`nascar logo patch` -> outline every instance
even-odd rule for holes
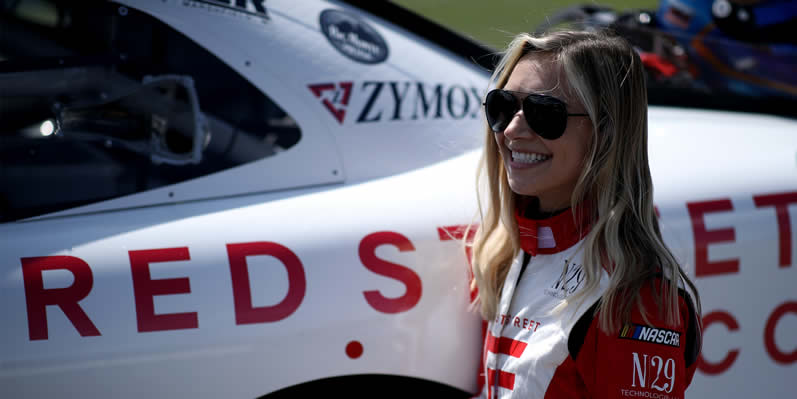
[[[624,325],[620,332],[619,338],[628,339],[677,347],[680,347],[680,333],[676,331],[635,324]]]

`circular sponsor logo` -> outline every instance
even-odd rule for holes
[[[384,61],[388,55],[388,45],[378,32],[369,25],[357,17],[348,13],[338,10],[328,9],[321,12],[320,19],[321,30],[332,45],[341,53],[352,60],[367,64],[376,64]]]

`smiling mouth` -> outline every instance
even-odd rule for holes
[[[526,153],[514,151],[511,151],[512,161],[514,162],[530,164],[538,163],[546,161],[552,158],[552,156],[544,154],[536,153]]]

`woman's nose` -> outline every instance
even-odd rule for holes
[[[503,133],[506,137],[512,139],[525,137],[526,138],[531,137],[533,133],[528,125],[525,120],[522,110],[518,110],[512,117]]]

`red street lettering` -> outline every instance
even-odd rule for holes
[[[305,297],[307,284],[303,265],[296,254],[286,247],[272,241],[227,244],[236,324],[246,324],[276,322],[287,318],[297,310]],[[21,257],[22,270],[28,316],[29,340],[45,340],[49,338],[46,309],[47,305],[57,305],[82,336],[100,336],[100,332],[79,303],[90,295],[94,282],[91,267],[82,259],[72,256]],[[169,248],[129,251],[130,264],[138,332],[148,332],[199,328],[197,312],[159,314],[155,312],[154,296],[191,294],[189,277],[153,279],[149,270],[160,262],[191,261],[188,247]],[[377,311],[385,313],[398,313],[410,310],[420,301],[422,290],[421,279],[414,271],[404,266],[382,260],[375,255],[376,248],[384,244],[391,244],[402,252],[415,250],[414,246],[405,236],[392,232],[378,232],[366,236],[360,243],[359,254],[364,266],[372,272],[404,283],[407,289],[405,294],[397,298],[386,298],[377,290],[364,291],[365,300]],[[247,258],[253,256],[271,256],[280,261],[287,270],[289,287],[288,292],[281,302],[272,306],[253,307]],[[43,274],[45,270],[65,270],[73,274],[74,282],[70,287],[44,289]]]
[[[781,194],[760,195],[752,197],[757,208],[773,206],[776,212],[779,236],[779,267],[789,267],[792,262],[791,245],[792,239],[790,217],[788,210],[788,205],[797,203],[797,193],[779,193]]]
[[[298,309],[306,293],[307,283],[303,265],[295,253],[280,244],[265,242],[227,244],[236,324],[276,322],[290,316]],[[83,259],[73,256],[20,257],[30,340],[48,340],[47,306],[57,306],[82,337],[102,335],[80,302],[91,295],[94,283],[92,268]],[[191,261],[188,246],[173,248],[138,250],[129,253],[136,316],[139,332],[198,328],[197,312],[156,314],[154,304],[155,295],[191,295],[189,277],[153,279],[149,270],[161,262]],[[417,273],[408,267],[378,258],[375,253],[377,247],[388,244],[403,252],[416,250],[408,238],[396,232],[379,232],[368,235],[360,242],[359,255],[363,266],[376,274],[399,281],[406,286],[406,294],[396,298],[385,297],[377,290],[363,291],[365,301],[377,311],[390,314],[409,311],[420,301],[423,283]],[[739,272],[739,258],[708,262],[708,248],[709,244],[735,242],[734,227],[707,228],[704,218],[709,213],[734,211],[730,198],[687,203],[695,241],[696,276],[700,277]],[[247,262],[249,256],[271,256],[282,262],[288,272],[289,288],[285,298],[279,304],[257,307],[253,305]],[[791,267],[793,246],[788,206],[797,204],[797,191],[752,196],[757,208],[774,207],[779,233],[779,267]],[[777,346],[774,338],[777,325],[787,314],[797,314],[797,304],[792,300],[777,306],[768,317],[764,331],[764,345],[767,353],[776,363],[789,364],[797,362],[797,350],[785,351]],[[719,374],[730,368],[739,355],[740,349],[732,347],[721,361],[712,363],[699,356],[698,367],[705,374]],[[740,330],[739,324],[729,312],[719,310],[709,313],[702,319],[705,330],[715,323],[723,324],[729,332]],[[63,288],[44,288],[43,273],[49,270],[62,270],[72,274],[74,281],[70,286]],[[503,313],[494,322],[536,332],[540,322]],[[411,102],[413,85],[402,82],[387,82],[396,103]],[[464,226],[437,227],[441,241],[462,240],[465,232]],[[333,84],[317,88],[318,92],[334,91],[336,101],[347,104],[349,93],[344,85],[338,91]],[[425,96],[419,101],[425,115],[435,109]],[[402,115],[393,108],[391,116]],[[475,299],[475,292],[471,292],[471,300]],[[467,259],[471,255],[466,247]],[[656,332],[657,341],[662,336]],[[672,336],[673,345],[678,341]],[[663,342],[669,340],[665,334]]]
[[[540,326],[540,322],[536,322],[533,320],[526,318],[514,317],[508,314],[502,314],[497,316],[495,322],[504,325],[511,323],[516,327],[531,331],[536,331],[539,326]]]
[[[420,278],[413,270],[401,265],[386,261],[377,257],[375,253],[377,247],[387,243],[398,248],[400,252],[416,250],[409,239],[399,233],[391,232],[377,232],[364,237],[359,246],[359,256],[364,266],[374,273],[401,281],[406,287],[406,293],[399,298],[389,298],[384,296],[377,290],[363,291],[366,301],[376,310],[388,314],[404,312],[412,308],[419,302],[422,292],[422,283]]]
[[[46,305],[58,305],[82,336],[97,336],[102,335],[78,303],[89,295],[93,285],[93,278],[91,270],[88,264],[79,258],[71,256],[46,256],[40,257],[21,258],[27,308],[30,340],[48,340],[48,328],[46,310]],[[56,270],[58,269],[66,269],[74,275],[74,281],[72,285],[66,288],[44,289],[42,274],[44,270]]]
[[[175,248],[129,251],[136,310],[138,332],[146,332],[198,328],[198,318],[196,312],[165,314],[155,314],[154,301],[154,296],[159,295],[187,294],[191,293],[190,285],[188,277],[165,279],[151,279],[150,264],[154,263],[190,260],[188,247]]]
[[[272,242],[254,242],[250,243],[227,244],[236,317],[236,324],[247,324],[271,322],[275,322],[286,318],[296,311],[304,298],[306,290],[306,279],[303,266],[296,254],[286,247]],[[285,267],[288,273],[289,287],[288,292],[281,302],[272,306],[254,307],[252,303],[251,288],[247,260],[251,256],[272,256],[281,262]]]
[[[739,259],[733,259],[715,262],[709,262],[708,257],[708,246],[712,243],[735,242],[735,232],[733,228],[726,228],[713,230],[709,230],[705,227],[704,214],[709,213],[728,211],[732,211],[733,207],[730,199],[717,200],[701,202],[687,203],[687,206],[692,223],[695,245],[695,275],[699,277],[739,272]]]

